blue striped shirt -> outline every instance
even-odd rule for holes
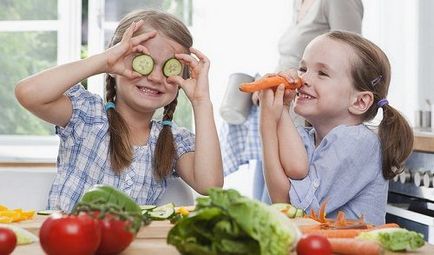
[[[376,134],[363,125],[356,126],[339,126],[329,132],[317,148],[314,143],[314,129],[301,127],[297,128],[305,145],[308,154],[309,166],[308,176],[302,180],[291,180],[292,185],[289,194],[292,204],[303,209],[308,212],[312,209],[318,211],[321,202],[328,198],[326,212],[329,217],[335,217],[339,210],[345,211],[347,218],[356,218],[363,215],[368,223],[375,224],[383,224],[385,220],[385,209],[387,201],[388,183],[384,178],[382,174],[380,143]],[[271,203],[263,177],[261,145],[258,126],[258,107],[253,107],[246,122],[240,125],[231,125],[224,123],[220,131],[220,138],[225,176],[238,170],[239,166],[253,160],[257,161],[255,172],[253,192],[255,198],[267,203]]]
[[[71,100],[73,111],[72,116],[65,128],[56,126],[56,132],[60,138],[60,143],[57,161],[58,170],[49,194],[48,209],[54,209],[63,210],[67,212],[71,211],[84,192],[95,184],[106,184],[111,185],[123,191],[140,204],[156,204],[166,190],[167,179],[159,180],[154,176],[153,160],[155,147],[159,133],[162,128],[161,122],[152,120],[150,135],[146,145],[134,147],[133,160],[131,165],[117,174],[111,168],[109,152],[109,125],[102,98],[87,91],[80,85],[76,85],[65,93]],[[194,134],[184,128],[174,126],[172,128],[176,149],[176,160],[185,153],[194,151]]]

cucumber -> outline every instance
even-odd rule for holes
[[[163,66],[163,73],[166,77],[173,76],[177,76],[181,74],[182,72],[182,66],[181,62],[177,59],[173,57],[174,58],[168,58],[170,59],[166,60]]]
[[[140,205],[140,208],[143,210],[151,210],[157,207],[156,205]]]
[[[302,209],[298,208],[296,210],[295,217],[303,217],[304,215],[304,211]]]
[[[292,206],[288,209],[287,214],[287,216],[290,218],[295,218],[296,216],[297,211],[298,209],[293,206]]]
[[[135,56],[132,62],[132,66],[133,70],[143,75],[148,75],[153,71],[154,67],[154,61],[151,56],[150,56],[146,54]]]
[[[155,208],[150,211],[149,214],[150,217],[155,220],[166,220],[173,216],[175,213],[175,207],[173,203],[170,203],[163,205]]]
[[[38,215],[50,215],[57,212],[62,212],[59,210],[40,210],[42,211],[38,211],[37,214]]]

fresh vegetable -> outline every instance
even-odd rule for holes
[[[149,211],[149,216],[152,218],[150,219],[159,220],[166,220],[173,216],[175,213],[174,203],[169,203],[161,206],[159,206]]]
[[[126,194],[123,192],[109,185],[98,184],[87,190],[80,200],[81,203],[90,204],[110,204],[119,207],[123,210],[127,212],[132,212],[140,215],[142,210],[139,205]]]
[[[275,88],[279,86],[280,84],[284,84],[285,85],[285,89],[289,89],[294,90],[301,87],[302,85],[302,80],[298,78],[294,82],[290,83],[287,79],[281,76],[277,75],[273,76],[266,77],[249,83],[243,83],[241,84],[239,89],[243,92],[248,92],[252,93],[253,92],[271,88]]]
[[[8,224],[0,224],[0,228],[7,228],[11,230],[15,233],[17,240],[17,245],[21,245],[33,243],[33,242],[38,241],[38,237],[29,231],[23,228],[16,225]]]
[[[360,228],[350,228],[342,229],[344,228],[336,229],[332,229],[327,226],[326,225],[327,229],[321,229],[322,225],[303,226],[299,226],[302,233],[307,234],[317,234],[322,235],[328,238],[352,238],[356,237],[361,233],[374,230],[377,229],[396,228],[400,227],[398,225],[393,223],[389,223],[389,224],[380,225],[375,227],[365,228],[364,229]]]
[[[297,245],[296,252],[297,250],[297,255],[331,255],[332,253],[332,247],[330,243],[326,237],[319,235],[312,234],[310,235],[303,235],[298,242]]]
[[[302,209],[298,208],[295,207],[290,204],[286,203],[275,203],[271,205],[274,209],[275,208],[280,211],[284,214],[288,216],[290,218],[302,217],[304,216],[304,212]]]
[[[81,255],[94,254],[99,246],[101,239],[101,227],[99,224],[98,220],[85,213],[82,213],[78,215],[63,215],[56,213],[48,217],[41,226],[39,235],[42,248],[49,255],[61,254],[68,255]]]
[[[177,59],[173,57],[174,58],[168,58],[170,59],[166,60],[163,66],[163,74],[167,77],[172,76],[176,76],[181,75],[182,71],[182,66],[181,62]]]
[[[377,255],[385,253],[381,246],[377,243],[372,241],[364,240],[360,240],[352,238],[329,238],[328,241],[330,242],[333,252],[334,253],[348,255]]]
[[[151,210],[157,207],[156,205],[140,205],[140,208],[142,209],[142,213],[144,209],[145,210],[148,211],[146,210]]]
[[[130,229],[131,222],[127,220],[122,220],[117,216],[110,214],[106,214],[103,219],[100,220],[101,230],[101,241],[99,245],[96,254],[117,254],[121,252],[127,248],[133,240],[136,233]]]
[[[425,242],[422,234],[402,228],[389,228],[385,229],[379,229],[366,232],[362,233],[356,237],[357,239],[364,240],[370,240],[378,242],[383,247],[388,250],[392,251],[396,251],[413,250],[423,246]]]
[[[57,210],[40,210],[42,211],[39,211],[38,210],[37,215],[50,215],[54,213],[61,213],[61,211]]]
[[[27,211],[20,208],[15,209],[11,209],[5,206],[1,205],[0,206],[0,223],[8,223],[17,222],[29,219],[32,219],[35,214],[35,210],[29,210]]]
[[[287,217],[273,208],[260,202],[241,196],[236,190],[225,190],[214,188],[208,191],[209,197],[203,197],[196,199],[196,207],[195,211],[191,212],[188,217],[181,218],[169,232],[167,239],[168,243],[174,245],[183,254],[232,254],[235,250],[237,254],[287,255],[289,251],[295,248],[295,244],[300,235],[298,230]]]
[[[154,67],[154,61],[151,56],[150,56],[146,54],[140,54],[142,55],[137,55],[137,56],[133,58],[132,65],[133,70],[143,75],[148,75],[153,71]]]
[[[8,228],[6,228],[0,227],[0,254],[2,255],[6,255],[11,254],[14,249],[15,249],[17,242],[17,238],[14,232]]]

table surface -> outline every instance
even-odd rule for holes
[[[130,245],[121,255],[140,255],[144,254],[163,255],[178,255],[180,254],[175,247],[167,244],[166,239],[167,234],[173,225],[168,221],[153,221],[150,225],[142,227],[138,233],[135,240]],[[31,244],[17,246],[12,255],[45,255],[38,241]],[[37,235],[38,235],[40,227],[46,216],[36,216],[33,220],[29,220],[17,223],[17,225],[24,228]],[[419,255],[424,254],[434,254],[434,245],[426,244],[425,246],[413,252],[398,253],[386,252],[385,255],[400,254],[398,255],[408,254],[406,255],[415,254]],[[295,223],[301,225],[312,224],[308,222],[311,219],[300,219],[303,221]]]

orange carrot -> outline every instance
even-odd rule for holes
[[[304,234],[317,234],[322,235],[328,238],[353,238],[359,235],[360,233],[373,230],[379,229],[390,228],[394,228],[399,227],[397,224],[393,223],[387,223],[389,224],[385,224],[370,228],[364,229],[350,229],[352,228],[344,229],[321,229],[321,227],[300,227],[301,232]]]
[[[241,84],[239,89],[243,92],[253,92],[262,90],[270,88],[275,88],[281,84],[285,84],[285,89],[290,89],[294,90],[302,86],[302,82],[301,79],[297,78],[294,82],[291,83],[287,81],[287,79],[281,76],[277,75],[274,76],[266,77],[256,81],[248,83],[243,83]]]
[[[384,251],[380,244],[376,243],[375,241],[361,240],[349,238],[328,238],[328,239],[332,247],[333,254],[334,253],[346,255],[374,255],[383,254]]]

